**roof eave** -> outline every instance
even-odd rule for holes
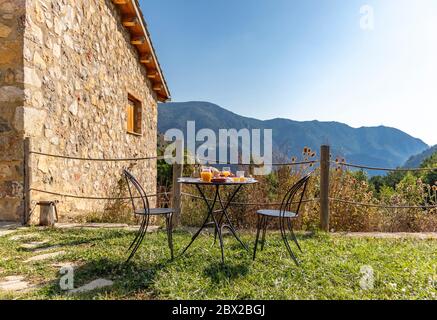
[[[140,62],[145,66],[148,76],[148,77],[152,84],[152,89],[156,94],[159,101],[164,102],[171,100],[171,95],[154,48],[144,17],[136,0],[111,0],[119,9],[122,19],[122,23],[129,32],[131,36],[131,42],[136,48],[139,54]],[[147,58],[142,58],[143,56],[147,56]]]

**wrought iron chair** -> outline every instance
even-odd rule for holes
[[[263,233],[262,232],[261,250],[263,250],[265,242],[265,237],[268,221],[270,219],[274,218],[279,220],[281,235],[287,250],[291,257],[298,266],[299,263],[289,244],[287,236],[287,227],[293,240],[302,253],[302,250],[293,231],[293,220],[298,219],[299,212],[309,179],[311,174],[307,174],[302,178],[288,190],[283,199],[279,210],[274,210],[266,209],[257,211],[257,216],[258,220],[257,225],[257,231],[254,251],[253,255],[253,259],[255,261],[261,228]],[[297,204],[297,208],[295,212],[291,211],[292,204]],[[294,201],[295,197],[299,197],[299,201]],[[299,191],[301,192],[299,196]]]
[[[172,218],[174,211],[172,208],[150,208],[148,198],[146,193],[136,178],[127,170],[123,170],[124,175],[126,180],[133,209],[135,215],[140,216],[142,218],[139,230],[135,238],[128,249],[128,251],[132,250],[126,262],[127,263],[133,257],[140,246],[146,234],[150,219],[151,216],[165,216],[166,220],[166,228],[169,248],[170,248],[171,257],[172,261],[174,257],[173,249],[172,232]],[[135,203],[135,199],[141,199],[142,208],[138,208]],[[131,184],[138,195],[139,196],[134,196]]]

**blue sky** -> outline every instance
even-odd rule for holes
[[[437,144],[436,124],[437,114],[437,18],[437,0],[210,0],[139,0],[174,101],[199,100],[213,102],[241,115],[264,119],[279,117],[300,120],[341,121],[354,127],[382,125],[396,127],[431,144]],[[360,28],[360,7],[370,5],[374,11],[374,29],[370,31]]]

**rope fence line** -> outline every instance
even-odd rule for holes
[[[274,163],[264,163],[260,164],[252,163],[233,163],[229,161],[226,162],[222,161],[215,161],[209,164],[227,165],[231,165],[252,166],[291,166],[300,165],[311,164],[315,164],[321,162],[318,160],[312,160],[310,161],[290,162],[286,162],[282,163],[278,162],[279,163],[272,162]],[[196,160],[204,161],[208,163],[211,160],[207,159],[206,159],[201,158]],[[196,162],[195,166],[196,165],[203,165],[201,164]]]
[[[151,160],[160,160],[173,159],[172,157],[160,156],[139,157],[123,158],[104,158],[80,157],[46,153],[32,150],[28,153],[42,156],[66,159],[86,161],[97,161],[106,162],[104,161],[112,162]],[[339,166],[344,166],[362,169],[382,171],[398,171],[402,172],[415,171],[437,171],[437,168],[397,168],[375,167],[362,165],[343,162],[330,161],[330,163]],[[308,160],[310,161],[290,162],[264,163],[260,164],[250,163],[233,163],[229,161],[224,162],[222,161],[215,161],[210,164],[229,165],[260,166],[291,166],[298,165],[313,164],[320,163],[320,160]],[[208,163],[209,159],[200,158],[199,160],[204,161]],[[198,165],[200,163],[194,163]]]
[[[344,203],[358,206],[373,207],[389,209],[432,209],[437,208],[437,205],[410,206],[395,206],[385,205],[371,204],[352,201],[334,198],[329,198],[331,201]],[[243,205],[250,206],[275,206],[283,204],[281,203],[265,203],[235,202],[231,202],[232,205],[236,205],[243,206]],[[182,192],[182,195],[192,198],[201,200],[204,198],[188,193]],[[315,198],[311,199],[303,200],[302,203],[318,202],[321,199]],[[207,198],[208,201],[214,201],[210,198]],[[292,204],[298,204],[298,202],[292,202]]]
[[[413,206],[395,206],[378,204],[366,203],[354,201],[340,199],[334,198],[329,198],[330,201],[338,202],[355,205],[355,206],[370,207],[374,208],[391,209],[436,209],[437,205],[433,205]]]
[[[138,157],[126,158],[98,158],[69,156],[63,155],[46,153],[35,151],[31,151],[28,153],[42,156],[58,158],[65,159],[85,161],[116,162],[141,161],[146,160],[161,160],[172,159],[164,156]],[[424,171],[437,171],[437,168],[397,168],[375,167],[348,163],[344,162],[340,162],[330,161],[330,163],[339,166],[343,166],[361,169],[381,171],[406,172],[417,171],[415,172]],[[289,162],[265,163],[261,164],[249,163],[235,163],[229,162],[215,161],[210,164],[227,165],[257,166],[289,166],[304,165],[308,164],[313,165],[320,162],[320,160],[313,160],[311,161]],[[206,161],[208,164],[209,159],[197,159],[199,160]],[[195,165],[201,165],[203,164],[195,163]]]
[[[406,172],[417,171],[415,172],[424,171],[437,171],[437,168],[391,168],[375,167],[352,164],[344,162],[339,162],[331,161],[329,162],[338,166],[343,166],[370,170],[385,171],[402,172]]]
[[[330,201],[338,202],[358,206],[381,208],[390,209],[432,209],[437,208],[437,205],[407,206],[409,205],[401,206],[382,205],[376,204],[372,204],[353,201],[335,198],[329,198]],[[106,197],[86,196],[82,196],[67,194],[60,193],[32,188],[30,191],[33,191],[57,196],[70,198],[92,200],[130,200],[130,197]],[[264,203],[242,202],[231,202],[232,205],[245,206],[266,206],[268,205],[275,206],[283,204],[278,202],[270,203]],[[202,200],[203,198],[186,192],[182,192],[181,194],[188,197]],[[171,193],[162,193],[147,195],[149,197],[158,197],[162,195],[168,197]],[[321,199],[316,198],[311,199],[307,199],[302,201],[302,203],[307,203],[316,202]],[[138,199],[142,198],[138,196],[133,199]],[[208,201],[214,201],[210,198],[207,198]],[[292,202],[292,204],[298,204],[298,202]]]
[[[65,159],[85,161],[116,162],[130,161],[153,160],[159,160],[174,159],[171,157],[161,156],[143,157],[121,158],[98,158],[70,156],[65,155],[45,153],[36,151],[30,151],[28,153],[42,156],[58,158]],[[319,160],[310,161],[277,163],[265,163],[261,164],[249,163],[237,163],[216,161],[210,164],[229,165],[243,165],[247,166],[251,165],[255,166],[259,165],[270,166],[289,166],[309,164],[314,164],[319,162]],[[210,159],[197,159],[204,161],[208,163]],[[196,162],[194,165],[203,165]]]
[[[129,200],[132,198],[128,197],[107,197],[87,196],[83,196],[68,194],[59,193],[50,191],[31,188],[30,191],[40,192],[41,193],[70,198],[80,199],[93,200]],[[149,197],[153,198],[158,197],[162,195],[168,196],[170,194],[165,192],[164,193],[160,193],[147,195],[147,197]],[[139,196],[135,196],[134,199],[141,199],[141,197]]]
[[[253,206],[261,206],[266,205],[264,206],[270,205],[272,206],[277,205],[281,205],[282,203],[254,203],[234,202],[230,202],[230,204],[235,205],[244,206],[242,205]],[[203,200],[203,198],[199,196],[194,195],[189,193],[182,192],[181,194],[183,195],[191,198]],[[319,199],[315,198],[313,199],[311,199],[303,200],[302,203],[307,203],[319,201]],[[209,198],[205,198],[209,201],[213,201],[213,199]],[[300,202],[293,202],[290,204],[297,204]]]
[[[30,154],[34,154],[42,156],[83,161],[119,162],[127,161],[161,160],[172,159],[164,156],[159,156],[131,158],[91,158],[79,157],[45,153],[36,151],[29,151]],[[343,162],[329,161],[330,163],[335,165],[369,170],[401,172],[418,171],[437,171],[437,168],[388,168],[367,166]],[[335,198],[328,198],[331,201],[349,204],[357,206],[372,207],[390,209],[432,209],[437,208],[437,205],[409,206],[398,206],[384,205],[365,203]],[[132,199],[129,197],[111,197],[89,196],[83,196],[67,194],[32,188],[29,189],[31,191],[63,197],[69,198],[93,200],[127,200]],[[240,163],[236,164],[229,162],[214,162],[214,164],[229,165],[256,166],[282,166],[313,165],[320,162],[320,160],[312,160],[310,161],[291,162],[262,164],[246,163]],[[230,204],[242,206],[282,205],[280,203],[254,203],[232,202]],[[162,195],[169,197],[170,193],[165,192],[149,195],[147,197],[158,197]],[[199,196],[182,192],[181,194],[185,196],[197,199],[203,199]],[[316,198],[312,199],[304,200],[303,203],[307,203],[319,201],[321,199]],[[196,159],[199,160],[210,161],[206,159]],[[207,199],[208,201],[212,201],[212,199]],[[196,163],[197,166],[202,164]],[[137,199],[141,197],[133,197]]]
[[[158,157],[158,156],[147,157],[129,158],[91,158],[79,157],[62,155],[56,154],[52,154],[34,151],[29,151],[30,154],[34,154],[42,156],[74,160],[86,161],[115,162],[131,161],[152,160],[163,160],[167,158],[163,156]]]

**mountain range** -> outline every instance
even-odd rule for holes
[[[420,153],[409,158],[406,162],[403,167],[406,168],[417,168],[421,166],[424,161],[425,160],[430,157],[434,154],[437,153],[437,145],[433,146]]]
[[[304,147],[308,147],[314,150],[319,150],[321,144],[330,144],[332,157],[340,157],[349,162],[371,166],[386,167],[396,167],[401,166],[411,157],[426,150],[430,147],[419,139],[413,137],[400,130],[386,126],[353,128],[343,123],[337,122],[305,121],[297,121],[279,118],[268,120],[260,120],[239,115],[212,103],[197,101],[190,102],[176,102],[159,104],[158,115],[158,132],[165,133],[167,129],[176,128],[186,132],[187,121],[196,121],[196,130],[207,128],[214,130],[218,136],[218,129],[273,129],[273,160],[289,159],[297,155],[299,159]]]

